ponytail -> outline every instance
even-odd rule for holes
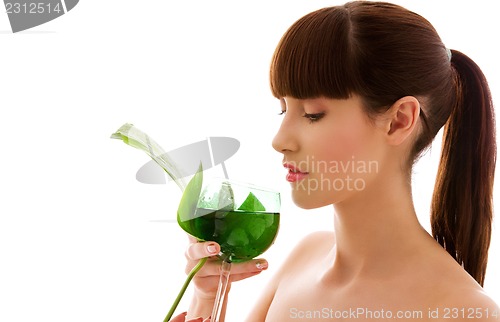
[[[495,123],[493,105],[487,81],[480,69],[469,57],[458,51],[453,50],[451,61],[454,76],[456,103],[444,128],[442,153],[432,200],[431,223],[433,236],[447,251],[483,287],[491,235],[492,213],[492,194],[496,158]]]

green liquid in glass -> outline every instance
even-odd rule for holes
[[[241,262],[249,260],[261,254],[269,248],[273,243],[277,234],[279,225],[279,213],[255,212],[244,210],[229,211],[225,210],[214,210],[201,208],[197,208],[195,217],[185,221],[179,222],[180,226],[188,233],[200,239],[207,241],[215,241],[221,246],[221,250],[232,262]]]

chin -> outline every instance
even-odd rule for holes
[[[292,190],[292,199],[295,205],[303,209],[312,209],[319,208],[333,204],[331,200],[322,200],[318,198],[312,194],[308,194],[302,191],[298,191]]]

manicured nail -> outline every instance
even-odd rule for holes
[[[268,263],[266,262],[257,262],[256,265],[257,269],[261,270],[269,268],[268,267]]]
[[[216,253],[217,251],[217,249],[215,245],[213,244],[209,244],[207,247],[207,251],[212,254]]]

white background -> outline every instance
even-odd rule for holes
[[[96,1],[82,0],[72,11],[56,20],[22,33],[12,35],[6,13],[0,11],[0,132],[1,136],[0,181],[0,321],[162,321],[184,279],[184,252],[188,239],[175,224],[154,221],[173,218],[181,194],[172,182],[167,185],[146,185],[135,181],[135,173],[149,158],[144,154],[108,137],[125,122],[131,122],[151,135],[167,150],[214,136],[236,137],[241,143],[240,151],[225,163],[231,178],[272,187],[282,192],[282,225],[276,244],[264,255],[270,262],[270,269],[257,277],[233,285],[227,321],[241,321],[270,277],[297,240],[313,231],[332,227],[332,207],[308,211],[300,210],[291,202],[280,155],[271,149],[271,140],[280,123],[279,105],[268,90],[268,70],[270,58],[281,35],[298,17],[321,7],[344,3],[340,1],[166,1],[154,0],[132,1],[118,0]],[[441,1],[395,1],[421,14],[433,23],[448,47],[462,51],[474,59],[485,71],[496,103],[500,94],[496,39],[494,35],[500,28],[493,1]],[[440,145],[437,141],[431,153],[422,159],[415,170],[415,200],[421,223],[428,228],[428,210]],[[496,219],[485,289],[500,304],[500,232]],[[187,308],[191,287],[178,312]]]

